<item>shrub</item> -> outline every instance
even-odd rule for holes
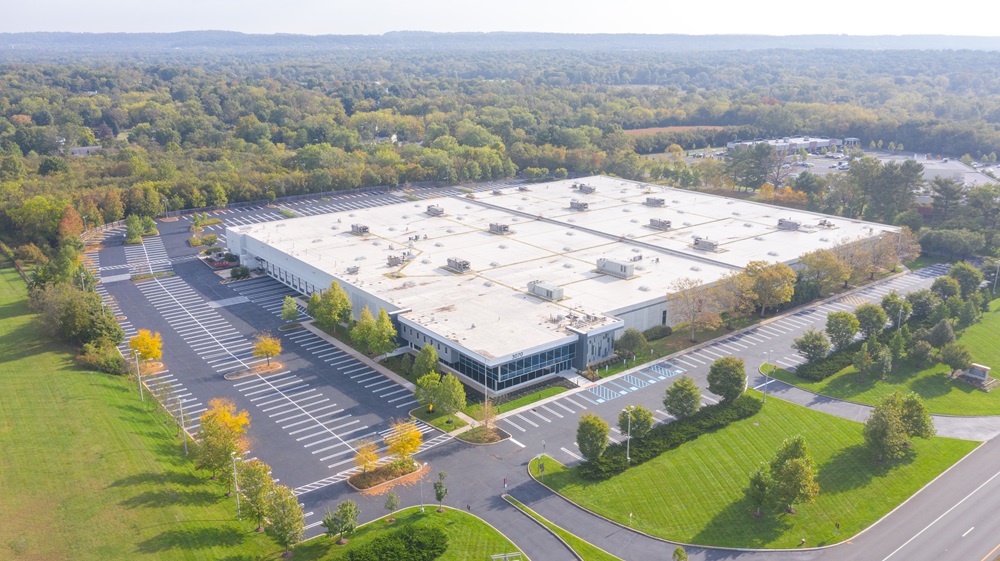
[[[447,537],[440,528],[425,527],[421,525],[412,525],[400,528],[376,537],[362,546],[347,552],[344,558],[348,561],[431,561],[440,557],[448,549]]]
[[[250,277],[250,272],[248,267],[244,266],[237,266],[232,268],[230,274],[231,278],[236,280],[248,278]]]
[[[690,417],[654,427],[645,437],[632,439],[630,450],[631,464],[626,461],[626,444],[622,443],[610,445],[598,459],[583,462],[579,467],[581,477],[592,480],[607,479],[632,467],[653,459],[667,451],[695,439],[704,433],[720,429],[736,421],[751,417],[759,411],[762,405],[761,401],[750,396],[743,395],[728,403],[722,403],[706,406]]]
[[[109,342],[105,343],[100,342],[96,343],[85,343],[81,349],[81,353],[77,358],[81,363],[88,367],[96,370],[102,372],[115,375],[124,375],[128,373],[128,367],[123,357],[114,346]]]
[[[664,325],[658,325],[644,331],[643,334],[647,341],[653,341],[665,338],[672,334],[672,327]]]
[[[841,349],[834,351],[821,360],[813,362],[809,362],[798,366],[795,372],[798,377],[815,381],[820,381],[829,377],[835,374],[844,368],[851,365],[854,356],[860,349],[862,342],[854,342]]]

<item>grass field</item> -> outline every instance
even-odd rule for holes
[[[382,530],[398,528],[404,525],[415,524],[426,527],[438,527],[448,536],[448,550],[435,561],[466,561],[482,559],[487,560],[492,555],[503,553],[512,553],[518,551],[514,544],[482,520],[458,510],[448,508],[442,513],[436,512],[436,508],[429,506],[420,514],[418,506],[400,511],[395,514],[396,522],[391,524],[384,518],[372,522],[358,529],[353,535],[349,536],[349,543],[345,546],[337,546],[334,539],[323,537],[311,540],[296,547],[294,560],[335,560],[344,558],[347,552],[369,542]]]
[[[621,559],[608,553],[558,526],[552,523],[512,497],[508,495],[503,498],[517,508],[543,525],[558,536],[585,561],[621,561]]]
[[[183,455],[181,440],[162,414],[139,401],[134,381],[78,369],[67,347],[43,341],[26,307],[24,283],[12,268],[0,269],[0,383],[4,387],[0,405],[0,534],[0,559],[39,561],[177,560],[250,561],[279,559],[281,550],[266,537],[253,531],[255,524],[236,522],[234,499],[225,497],[226,487],[212,482]],[[420,522],[440,526],[450,537],[449,551],[439,559],[457,561],[517,550],[510,541],[474,516],[451,510],[442,514],[404,512],[400,523]],[[295,560],[340,559],[345,550],[322,537],[297,546]],[[376,522],[360,531],[356,543],[371,538],[384,523]]]
[[[920,255],[915,259],[904,264],[909,270],[914,270],[940,263],[946,263],[951,261],[943,257],[930,255]]]
[[[0,406],[0,515],[0,558],[26,560],[127,560],[139,559],[244,560],[277,558],[278,548],[263,536],[255,534],[251,525],[236,523],[233,500],[224,498],[225,488],[209,481],[185,459],[175,430],[139,402],[134,384],[125,379],[80,370],[64,346],[44,342],[25,307],[25,286],[13,269],[0,269],[0,382],[4,388]]]
[[[884,395],[898,390],[915,392],[922,396],[930,413],[961,415],[1000,415],[1000,390],[985,393],[962,381],[949,379],[946,374],[951,371],[946,365],[936,364],[926,367],[921,367],[905,360],[883,381],[859,379],[855,369],[851,366],[822,381],[810,381],[798,377],[793,373],[779,368],[774,374],[775,378],[827,396],[873,405]],[[971,349],[975,362],[1000,368],[1000,300],[995,300],[991,312],[985,315],[982,322],[972,326],[959,336],[959,340]]]
[[[861,424],[816,412],[772,397],[757,416],[737,422],[720,431],[707,434],[609,480],[598,483],[581,480],[575,472],[548,458],[543,482],[580,505],[627,526],[630,512],[634,514],[631,525],[642,532],[680,542],[719,546],[765,548],[797,547],[804,536],[807,546],[827,545],[846,539],[869,526],[978,445],[974,442],[940,438],[915,441],[909,457],[892,464],[876,464],[863,446]],[[756,519],[742,492],[750,472],[760,463],[768,460],[784,439],[797,434],[805,436],[818,468],[819,498],[811,505],[796,505],[798,515],[771,513]],[[537,476],[537,460],[531,463],[532,473]],[[838,521],[841,529],[838,535],[833,528]]]
[[[449,432],[462,427],[467,426],[465,422],[456,416],[450,416],[435,412],[429,413],[424,406],[419,406],[409,412],[410,415],[427,423],[445,432]]]

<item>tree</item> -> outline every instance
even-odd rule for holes
[[[806,268],[801,274],[803,280],[816,283],[820,289],[820,297],[828,293],[836,287],[850,278],[851,271],[847,264],[833,251],[828,249],[821,249],[801,255],[800,261]]]
[[[355,451],[354,462],[355,466],[361,468],[364,474],[375,467],[379,459],[377,447],[375,443],[368,439],[362,439],[355,447]]]
[[[862,304],[856,308],[854,314],[858,321],[859,328],[864,339],[870,339],[878,335],[884,328],[887,321],[886,312],[879,306],[872,304]]]
[[[281,355],[282,349],[280,339],[264,333],[256,335],[252,353],[256,357],[266,357],[268,367],[270,364],[270,357]]]
[[[645,351],[648,347],[648,343],[643,333],[637,329],[633,328],[629,328],[624,331],[622,336],[616,341],[616,345],[620,351],[633,357],[637,356]]]
[[[307,314],[315,319],[320,312],[322,305],[322,300],[319,292],[313,292],[307,302],[306,311]]]
[[[915,340],[911,344],[907,352],[908,357],[919,364],[925,364],[933,351],[933,347],[925,340]]]
[[[859,330],[859,323],[855,315],[848,312],[833,312],[828,314],[826,325],[826,331],[835,349],[839,350],[844,348],[851,344]]]
[[[933,437],[936,432],[932,419],[923,402],[922,398],[914,392],[909,392],[900,396],[900,403],[899,403],[901,419],[906,434],[910,437],[917,437],[925,439]]]
[[[375,319],[367,305],[362,310],[360,317],[357,322],[351,330],[350,335],[352,341],[364,354],[372,355],[370,344],[377,336],[376,331],[377,329]]]
[[[813,329],[807,329],[800,338],[793,339],[792,347],[810,362],[815,362],[825,357],[829,351],[831,346],[829,341],[822,331],[817,331]]]
[[[796,458],[785,462],[776,470],[772,470],[773,493],[776,501],[783,505],[788,511],[792,511],[792,505],[799,503],[812,503],[819,494],[819,486],[815,479],[815,470],[812,460],[808,458]]]
[[[767,308],[775,307],[790,301],[794,293],[794,287],[796,279],[796,274],[792,269],[783,263],[769,263],[762,261],[750,261],[743,270],[753,280],[753,292],[757,297],[756,304],[760,309],[760,314],[762,318]]]
[[[892,361],[897,362],[901,360],[908,343],[907,338],[902,329],[897,329],[894,332],[887,345],[890,352]]]
[[[877,461],[881,461],[902,458],[906,453],[908,437],[930,438],[934,433],[933,423],[920,398],[914,393],[904,395],[899,392],[894,392],[883,397],[874,408],[863,430],[866,445],[874,454]]]
[[[933,292],[927,289],[922,289],[910,293],[906,295],[906,301],[912,306],[912,317],[916,320],[921,320],[925,319],[931,315],[936,307],[941,303],[941,299]]]
[[[745,390],[747,381],[744,360],[733,357],[722,357],[711,364],[707,378],[709,391],[721,397],[726,402],[731,402],[741,395]]]
[[[953,343],[956,339],[955,335],[950,322],[948,319],[941,319],[931,330],[928,337],[928,342],[933,347],[937,349],[941,349],[950,343]]]
[[[448,494],[448,490],[444,482],[445,478],[447,477],[447,473],[442,471],[443,472],[439,472],[437,481],[435,481],[433,485],[436,499],[439,504],[438,512],[444,512],[443,506],[443,502]]]
[[[939,277],[933,282],[930,290],[939,298],[943,301],[945,301],[960,294],[961,290],[957,280],[949,276],[950,277]]]
[[[978,291],[979,285],[983,282],[984,278],[983,272],[964,260],[953,265],[949,271],[948,276],[956,281],[959,287],[961,299],[967,299]]]
[[[964,194],[964,187],[961,183],[949,178],[939,177],[933,179],[930,186],[933,191],[934,205],[935,212],[942,221],[947,219],[949,211],[961,200]]]
[[[767,465],[762,464],[750,474],[748,485],[744,490],[744,494],[754,508],[754,514],[759,516],[763,508],[771,502],[772,480],[770,475],[770,471]]]
[[[679,318],[689,326],[691,342],[696,341],[695,332],[700,329],[717,327],[721,322],[713,304],[710,299],[714,291],[701,289],[702,281],[693,278],[681,277],[670,283],[669,288],[668,304],[671,314]]]
[[[663,400],[663,404],[666,412],[678,419],[682,419],[695,414],[700,407],[702,398],[700,390],[693,378],[687,376],[683,376],[667,389]]]
[[[245,436],[249,423],[249,414],[244,410],[237,412],[235,404],[231,400],[224,398],[214,398],[209,401],[209,408],[200,416],[199,437],[198,446],[195,451],[199,467],[211,471],[213,479],[218,475],[222,476],[228,485],[232,484],[233,455],[241,456],[249,449]]]
[[[399,509],[400,503],[400,497],[395,491],[390,489],[386,496],[384,507],[390,513],[388,521],[390,522],[395,522],[394,513]]]
[[[401,461],[409,460],[419,449],[423,442],[422,434],[414,422],[400,420],[393,423],[384,441],[387,446],[387,452]]]
[[[631,438],[641,438],[650,432],[654,424],[654,420],[653,413],[641,405],[630,405],[619,413],[618,422],[619,431],[624,435],[630,435]]]
[[[237,468],[240,494],[243,498],[242,509],[258,523],[257,532],[263,531],[265,516],[267,515],[268,499],[273,490],[275,484],[271,476],[271,467],[257,459],[237,463]]]
[[[958,342],[951,342],[944,345],[941,349],[941,358],[942,362],[950,367],[953,372],[960,370],[967,370],[971,367],[973,359],[971,352],[967,346]]]
[[[281,314],[281,319],[290,322],[295,321],[298,317],[299,314],[298,307],[294,299],[290,296],[286,296],[283,303]]]
[[[880,305],[887,315],[888,320],[892,322],[895,329],[899,329],[908,319],[912,312],[913,308],[910,302],[903,298],[894,290],[883,296]]]
[[[438,394],[441,388],[440,375],[435,372],[431,371],[417,379],[414,397],[421,406],[427,407],[429,412],[434,410],[433,409],[438,400]]]
[[[685,550],[682,546],[676,546],[672,554],[672,561],[688,561],[689,558]]]
[[[286,558],[291,547],[299,541],[305,532],[304,513],[292,490],[285,485],[276,485],[269,497],[266,520],[265,533],[270,537],[280,546],[284,547]]]
[[[129,341],[129,348],[138,353],[139,359],[143,361],[156,360],[162,358],[162,338],[159,332],[152,332],[146,329],[140,329]]]
[[[869,344],[867,341],[862,344],[860,350],[852,356],[852,365],[859,374],[864,375],[869,375],[872,373],[874,366],[874,360],[872,355],[869,351]]]
[[[344,534],[351,534],[357,526],[360,513],[360,508],[357,503],[350,499],[338,504],[336,511],[331,514],[327,509],[326,514],[321,524],[326,530],[327,535],[332,538],[335,534],[339,534],[338,544],[343,545],[349,542],[344,538]]]
[[[374,328],[371,332],[367,345],[370,353],[377,356],[393,351],[397,347],[395,340],[397,333],[392,321],[384,308],[380,308],[378,315],[374,323]]]
[[[413,376],[419,378],[428,373],[432,372],[436,369],[439,358],[437,353],[433,346],[429,344],[425,344],[416,355],[411,372]]]
[[[590,461],[595,461],[600,458],[607,446],[609,429],[608,425],[605,421],[595,414],[591,413],[585,413],[581,415],[577,431],[577,443],[583,457]]]
[[[348,322],[352,309],[352,305],[344,289],[340,286],[338,282],[333,281],[328,289],[322,292],[319,304],[312,315],[321,328],[326,329],[331,329],[335,331],[338,324]]]
[[[449,416],[449,422],[451,416],[465,407],[466,401],[466,396],[464,386],[458,378],[450,373],[442,376],[436,396],[436,406],[440,413],[444,414]]]
[[[709,289],[711,294],[710,300],[714,303],[719,311],[725,318],[727,327],[733,328],[733,320],[746,317],[754,312],[757,296],[753,291],[754,280],[742,270],[735,270],[728,273],[721,278]]]

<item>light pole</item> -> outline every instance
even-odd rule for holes
[[[236,501],[238,521],[241,520],[239,492],[236,465],[237,454],[234,450],[231,454],[233,471],[233,476],[234,492],[236,497]]]
[[[769,378],[767,372],[767,367],[774,368],[770,363],[770,357],[773,350],[769,350],[762,355],[766,357],[765,368],[763,369],[763,373],[765,377],[765,381],[763,387],[764,389],[762,403],[766,403],[767,391],[767,387],[769,383]]]
[[[898,315],[897,324],[896,326],[897,330],[900,329],[902,320],[903,304],[901,301]]]
[[[133,350],[133,354],[134,356],[137,369],[137,380],[140,392],[141,401],[144,401],[144,395],[143,388],[141,380],[141,373],[139,359],[137,350]]]
[[[998,261],[997,266],[995,273],[993,286],[993,290],[992,291],[994,295],[996,293],[997,281],[998,277],[1000,277],[1000,261]]]
[[[420,482],[420,499],[421,497],[420,512],[423,513],[424,511],[424,506],[423,483],[423,477],[421,477]],[[426,468],[427,464],[426,462],[422,464],[422,468]]]
[[[183,440],[184,452],[186,456],[188,453],[188,447],[186,431],[185,409],[184,408],[183,399],[179,396],[177,397],[179,406],[180,414],[181,431]],[[176,390],[175,393],[176,396]]]
[[[630,465],[630,451],[631,429],[631,411],[634,406],[630,405],[623,410],[627,413],[628,420],[627,427],[627,445],[626,460]]]

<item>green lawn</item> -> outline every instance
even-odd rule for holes
[[[515,499],[508,494],[505,499],[517,508],[543,525],[558,536],[585,561],[622,561],[619,557],[614,556],[582,539],[558,526],[552,523]]]
[[[894,391],[913,391],[922,396],[930,413],[961,415],[1000,415],[1000,391],[996,390],[985,393],[962,381],[948,379],[947,374],[951,370],[944,364],[934,364],[928,367],[922,367],[905,360],[883,381],[860,379],[853,367],[848,367],[827,379],[820,381],[805,380],[786,370],[778,369],[773,376],[778,379],[827,396],[869,404],[875,404],[881,396]],[[991,312],[985,315],[982,322],[972,326],[959,336],[959,341],[971,348],[975,362],[992,366],[1000,373],[1000,300],[995,300]]]
[[[943,257],[930,255],[921,255],[904,265],[909,269],[914,270],[926,267],[940,263],[946,263],[951,261]]]
[[[436,507],[428,505],[424,513],[420,513],[417,506],[397,512],[395,516],[397,522],[390,524],[384,518],[372,522],[361,527],[350,537],[347,545],[341,546],[335,545],[335,538],[322,537],[311,540],[296,547],[294,560],[331,560],[342,559],[347,552],[370,541],[382,530],[395,528],[410,524],[439,528],[448,536],[448,550],[435,561],[455,561],[488,560],[492,555],[519,551],[508,539],[480,519],[461,511],[448,508],[442,513],[436,512]]]
[[[568,388],[556,386],[552,386],[510,401],[500,404],[496,406],[497,414],[501,414],[539,401],[546,398],[565,392]],[[467,406],[464,412],[475,419],[482,420],[482,403],[474,403]]]
[[[435,412],[429,414],[424,406],[420,406],[408,412],[410,415],[427,423],[445,432],[449,432],[456,429],[466,426],[466,423],[456,416],[450,416]]]
[[[977,446],[974,442],[942,438],[915,441],[909,457],[892,464],[876,464],[863,446],[861,424],[816,412],[772,397],[759,414],[679,447],[607,481],[589,483],[548,457],[542,481],[576,503],[627,526],[630,512],[634,514],[632,524],[640,531],[679,542],[732,547],[772,548],[797,547],[804,536],[808,546],[826,545],[846,539],[869,526]],[[760,463],[768,460],[784,439],[801,433],[806,439],[818,467],[819,498],[811,505],[797,505],[797,515],[772,513],[756,519],[742,492],[750,472]],[[842,527],[839,535],[833,531],[836,522]],[[530,464],[537,477],[537,460]]]
[[[25,305],[25,285],[10,268],[0,270],[0,383],[4,389],[0,404],[0,527],[0,558],[31,560],[150,560],[154,559],[229,560],[276,559],[280,550],[266,538],[253,532],[253,525],[236,523],[234,503],[223,496],[226,490],[195,470],[184,457],[176,431],[139,402],[135,384],[125,379],[78,369],[66,347],[43,341]]]

